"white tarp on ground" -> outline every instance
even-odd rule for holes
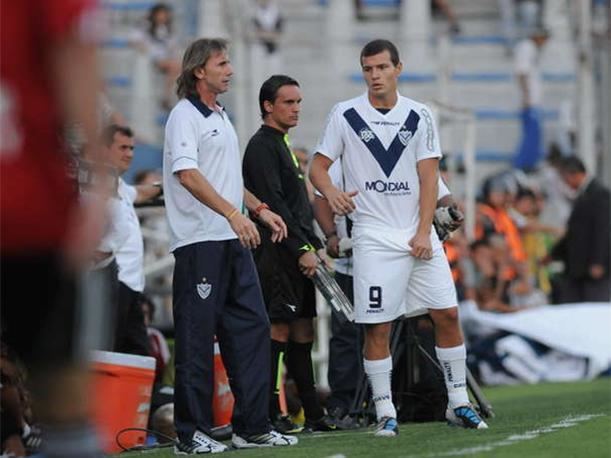
[[[611,303],[580,303],[539,307],[511,314],[503,314],[479,311],[473,306],[460,307],[464,311],[465,327],[469,329],[486,328],[506,331],[516,334],[497,340],[495,348],[497,353],[503,361],[504,368],[514,375],[519,381],[533,383],[544,380],[568,380],[594,377],[611,366]],[[518,336],[533,340],[551,348],[552,352],[543,357],[531,349]]]

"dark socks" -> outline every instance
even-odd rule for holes
[[[298,391],[304,409],[306,420],[315,421],[321,418],[325,414],[319,403],[315,387],[313,367],[311,355],[312,343],[298,343],[290,341],[287,348],[287,357],[286,361],[288,372],[296,383]]]

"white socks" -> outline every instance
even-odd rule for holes
[[[368,377],[372,393],[372,398],[375,404],[377,419],[379,420],[384,417],[388,417],[397,418],[396,410],[392,402],[391,383],[392,360],[390,356],[381,360],[370,360],[364,359],[364,371]]]
[[[448,393],[450,408],[455,408],[469,403],[469,399],[466,384],[466,348],[464,344],[455,347],[445,348],[435,347],[437,357],[443,369],[444,378]]]

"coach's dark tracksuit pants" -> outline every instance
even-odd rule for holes
[[[201,242],[178,248],[174,251],[175,263],[173,285],[173,298],[175,333],[175,422],[179,441],[189,441],[196,429],[209,434],[212,424],[212,401],[214,382],[214,336],[217,336],[235,400],[232,424],[235,433],[244,435],[264,433],[270,430],[268,417],[270,357],[270,327],[254,263],[250,251],[240,245],[239,240]]]

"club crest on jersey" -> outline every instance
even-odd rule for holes
[[[408,142],[409,142],[413,135],[413,133],[412,132],[408,130],[407,126],[404,124],[401,128],[398,133],[398,137],[401,143],[405,146],[407,146]]]
[[[208,298],[211,292],[212,286],[211,284],[207,283],[205,276],[203,279],[202,277],[202,282],[196,285],[197,292],[200,297],[204,300]]]
[[[366,128],[362,128],[359,132],[359,136],[363,142],[364,140],[365,144],[374,139],[375,135],[371,129],[364,127]]]

